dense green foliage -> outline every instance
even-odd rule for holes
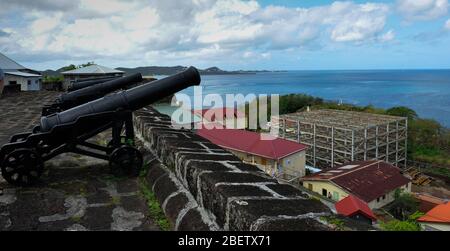
[[[292,113],[302,109],[305,107],[309,106],[318,105],[323,103],[322,99],[303,94],[288,94],[290,95],[281,96],[280,99],[280,105],[279,103],[280,114]]]
[[[395,195],[396,199],[390,207],[402,208],[402,210],[407,210],[409,213],[402,215],[400,221],[399,218],[386,222],[381,222],[380,226],[383,230],[390,231],[418,231],[422,230],[420,225],[416,220],[425,214],[418,211],[410,211],[418,208],[417,207],[418,203],[417,202],[412,195],[405,193],[401,193],[398,189]]]
[[[389,205],[389,212],[397,219],[401,220],[405,220],[409,219],[411,215],[418,211],[419,206],[419,202],[418,201],[414,196],[409,193],[402,192],[400,189],[396,189],[394,197],[394,201]]]
[[[419,225],[413,221],[405,221],[393,220],[386,223],[383,223],[383,221],[380,225],[383,230],[390,231],[419,231],[421,230],[420,225]]]
[[[44,76],[43,81],[45,83],[59,83],[63,82],[63,77],[61,76]]]

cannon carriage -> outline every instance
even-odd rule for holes
[[[131,89],[112,94],[52,115],[42,117],[39,125],[35,126],[31,132],[23,133],[12,136],[10,142],[2,146],[0,150],[0,162],[2,175],[7,182],[19,186],[27,186],[35,184],[43,172],[45,162],[62,153],[71,152],[109,161],[110,170],[115,174],[132,176],[139,174],[143,161],[142,155],[134,144],[134,133],[132,120],[133,112],[156,101],[173,94],[190,86],[200,84],[200,75],[193,66],[184,71],[166,78],[135,87]],[[112,130],[111,141],[105,146],[88,142],[93,136],[108,130]]]

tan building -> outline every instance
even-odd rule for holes
[[[381,161],[356,161],[322,171],[301,179],[304,187],[312,191],[337,202],[351,195],[355,196],[367,203],[371,209],[376,209],[386,205],[394,200],[394,194],[396,189],[401,189],[408,192],[411,192],[411,180],[402,175],[398,168],[388,163]]]
[[[259,133],[244,130],[232,129],[204,129],[197,130],[197,134],[228,150],[245,162],[253,164],[259,167],[271,176],[288,180],[305,176],[305,154],[306,146],[301,144],[279,138],[263,139]]]

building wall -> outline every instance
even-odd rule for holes
[[[337,186],[330,182],[326,181],[304,181],[303,184],[304,187],[310,190],[319,194],[322,195],[323,188],[327,190],[327,196],[328,198],[328,193],[330,193],[332,199],[337,202],[343,199],[349,195],[346,191]],[[311,184],[312,186],[312,190],[311,189]]]
[[[371,209],[377,209],[382,207],[394,201],[395,190],[394,190],[387,193],[383,199],[383,196],[382,196],[368,203],[368,204]],[[406,185],[399,188],[407,192],[411,192],[411,183],[410,183]]]
[[[19,85],[21,86],[21,91],[37,91],[41,89],[41,84],[42,86],[41,80],[42,82],[41,77],[29,77],[29,78],[18,76],[6,74],[5,76],[4,85],[10,85],[10,83],[14,81]]]
[[[450,231],[450,224],[437,223],[425,222],[420,222],[420,224],[424,227],[425,231]]]
[[[349,195],[349,193],[339,187],[328,181],[304,181],[303,184],[304,188],[310,189],[310,185],[312,185],[312,191],[322,195],[322,189],[326,189],[327,193],[331,193],[331,199],[337,202],[343,199]],[[383,196],[368,203],[369,208],[373,209],[377,209],[382,207],[388,204],[394,200],[395,189],[385,195],[384,199]],[[400,188],[408,192],[411,192],[411,183]]]
[[[302,151],[288,156],[280,160],[281,164],[282,172],[286,174],[289,180],[289,176],[293,178],[296,177],[301,177],[305,176],[305,172],[306,156],[305,151]]]
[[[294,154],[288,156],[282,159],[278,162],[274,160],[258,156],[243,152],[227,149],[239,158],[244,161],[250,163],[255,164],[271,176],[275,175],[277,176],[281,173],[286,175],[280,177],[287,179],[297,177],[303,177],[305,174],[305,164],[306,160],[304,151],[298,152]],[[278,164],[280,166],[278,169]]]

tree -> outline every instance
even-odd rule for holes
[[[57,70],[60,72],[68,71],[72,70],[77,69],[77,68],[78,67],[73,64],[68,65],[70,66],[65,66]]]
[[[385,111],[387,112],[384,112],[388,115],[404,117],[407,117],[409,121],[414,120],[416,120],[418,117],[417,113],[413,110],[407,107],[401,106],[397,107],[393,107]]]
[[[81,68],[93,65],[95,64],[93,60],[92,62],[88,62],[84,64],[78,65],[77,68]]]
[[[394,217],[401,220],[405,220],[409,219],[410,216],[418,210],[419,203],[416,198],[412,195],[399,189],[395,190],[394,198],[395,198],[393,202],[391,203],[390,207],[390,211]]]

